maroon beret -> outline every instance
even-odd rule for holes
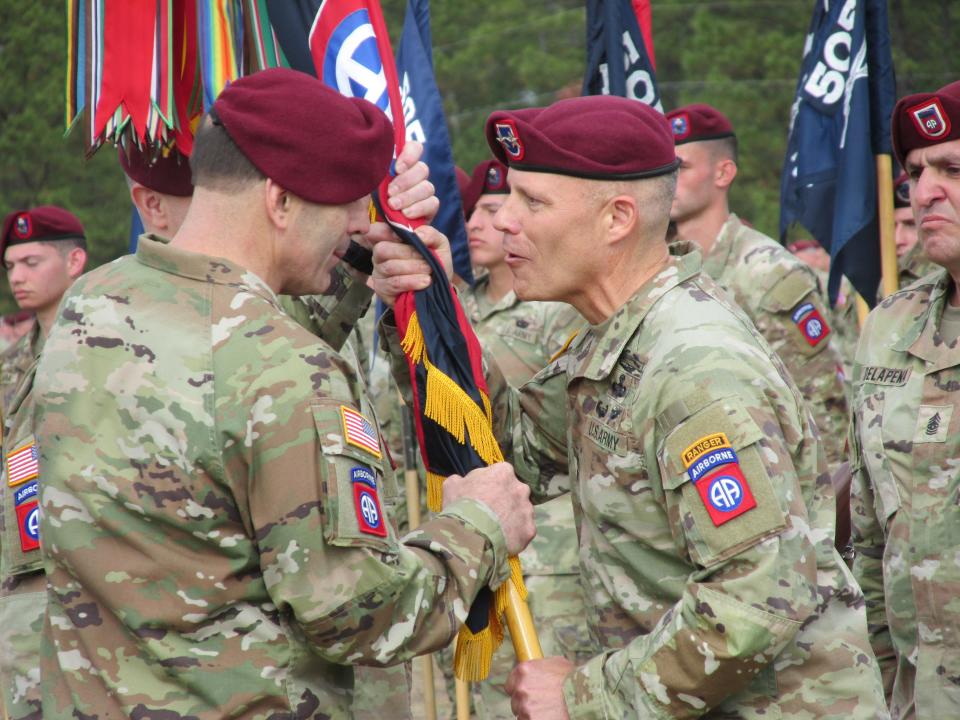
[[[155,156],[138,148],[135,144],[129,143],[128,149],[118,148],[118,152],[120,163],[126,175],[132,180],[154,191],[168,195],[182,197],[189,197],[194,194],[189,161],[175,149],[171,149],[167,152],[158,152]]]
[[[9,213],[4,220],[2,234],[0,238],[0,259],[4,255],[7,248],[12,245],[31,242],[71,239],[86,240],[82,224],[72,213],[55,206],[40,206],[29,210],[20,210]]]
[[[717,109],[705,104],[691,104],[676,109],[666,115],[673,133],[675,145],[679,145],[690,142],[712,140],[735,136],[732,125],[727,117]]]
[[[938,144],[960,138],[960,81],[956,81],[945,86],[934,93],[921,93],[906,96],[898,101],[894,108],[891,122],[892,140],[894,153],[901,166],[905,166],[905,158],[911,150]]]
[[[507,179],[507,167],[497,160],[491,159],[480,163],[474,168],[469,185],[463,197],[464,211],[468,217],[473,210],[479,198],[485,194],[509,194],[510,188]]]
[[[367,100],[344,97],[312,76],[286,68],[273,68],[239,78],[223,90],[210,110],[213,121],[221,124],[240,150],[260,172],[294,194],[312,203],[333,205],[349,203],[367,195],[386,177],[393,154],[394,140],[390,122],[381,110]]]
[[[905,172],[899,175],[894,181],[894,208],[910,207],[910,196],[909,177]]]
[[[547,107],[493,112],[486,122],[487,141],[496,158],[508,166],[522,170],[605,180],[646,178],[666,174],[678,167],[669,126],[662,114],[644,103],[616,96],[597,95],[563,99]]]

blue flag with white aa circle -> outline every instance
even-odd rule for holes
[[[409,0],[402,33],[396,54],[396,63],[406,127],[406,139],[421,142],[424,146],[424,160],[430,169],[430,178],[440,202],[440,210],[431,224],[445,234],[450,241],[455,272],[468,283],[473,284],[473,277],[461,200],[456,178],[450,139],[443,108],[433,69],[429,5],[429,0]]]
[[[587,67],[582,91],[583,95],[613,95],[639,100],[663,112],[663,108],[655,78],[655,74],[631,0],[587,0]]]
[[[836,300],[842,275],[846,275],[863,298],[872,304],[876,296],[880,275],[879,233],[876,164],[876,153],[889,153],[889,122],[895,98],[895,83],[890,52],[885,0],[817,0],[805,48],[791,119],[781,185],[781,240],[794,222],[806,228],[832,256],[828,289],[832,303]]]

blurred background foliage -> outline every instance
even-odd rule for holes
[[[779,219],[779,185],[789,114],[814,0],[651,0],[658,81],[665,109],[692,102],[708,102],[729,115],[740,139],[740,172],[731,197],[733,209],[767,234],[776,235]],[[0,0],[0,185],[1,212],[53,202],[76,212],[87,229],[93,268],[126,252],[132,211],[114,150],[106,146],[90,160],[84,158],[82,139],[76,133],[64,134],[65,18],[63,3]],[[581,0],[499,0],[473,4],[460,0],[434,0],[431,4],[435,70],[445,106],[457,163],[468,171],[489,154],[481,131],[487,115],[494,109],[548,104],[555,99],[579,94],[585,59],[585,8]],[[960,46],[953,35],[960,24],[960,3],[937,0],[889,0],[890,28],[899,94],[935,89],[960,77]],[[406,0],[381,0],[395,44],[402,27]],[[0,315],[14,310],[6,281],[0,283]]]

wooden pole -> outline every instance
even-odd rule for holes
[[[880,235],[880,249],[883,296],[888,296],[898,290],[898,269],[896,252],[893,195],[892,157],[888,154],[876,155],[876,162],[878,197],[878,211]]]
[[[400,403],[405,468],[404,473],[409,526],[412,531],[421,525],[420,502],[420,486],[416,462],[417,443],[413,429],[413,422],[410,410],[403,402],[402,397],[398,399]],[[425,716],[426,720],[437,720],[437,713],[432,654],[414,659],[422,664],[423,689]]]

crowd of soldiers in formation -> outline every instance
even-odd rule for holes
[[[495,656],[489,679],[472,686],[471,712],[482,718],[940,718],[960,716],[960,463],[960,284],[960,82],[899,100],[893,115],[896,238],[901,290],[878,302],[861,331],[848,282],[832,308],[825,300],[829,256],[813,238],[780,245],[731,212],[727,197],[739,163],[735,130],[719,109],[695,103],[666,114],[620,97],[576,97],[542,108],[492,113],[485,130],[493,157],[459,178],[476,284],[453,277],[448,239],[428,225],[417,231],[447,270],[482,346],[495,432],[508,462],[445,479],[443,510],[411,530],[393,459],[404,457],[403,403],[412,397],[391,307],[400,293],[429,285],[430,266],[368,215],[368,199],[392,159],[391,129],[379,111],[290,70],[269,70],[231,84],[199,127],[191,159],[121,149],[118,158],[145,229],[136,253],[85,274],[86,238],[77,217],[53,205],[11,211],[4,220],[0,252],[20,313],[0,321],[3,480],[0,484],[0,703],[4,718],[412,718],[409,658],[434,652],[450,683],[451,641],[478,591],[508,577],[507,555],[519,554],[545,658],[518,663],[507,642]],[[415,142],[398,156],[388,202],[411,217],[433,217],[439,205]],[[300,109],[276,121],[278,96]],[[372,296],[389,308],[376,324]]]

